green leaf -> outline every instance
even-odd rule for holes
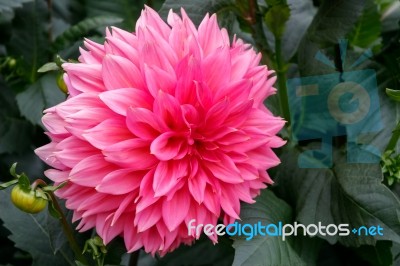
[[[43,76],[36,82],[30,86],[29,86],[27,90],[17,95],[16,100],[21,113],[24,116],[34,125],[41,125],[41,118],[43,114],[43,110],[50,107],[55,105],[65,100],[65,95],[57,88],[56,81],[56,73],[48,73]]]
[[[9,191],[0,191],[0,197],[4,200],[0,200],[0,219],[4,222],[4,226],[12,233],[9,237],[15,244],[15,246],[30,253],[32,256],[33,262],[32,266],[43,266],[50,265],[55,266],[74,265],[72,258],[68,257],[67,254],[60,252],[55,255],[54,254],[50,244],[50,238],[47,226],[47,212],[41,212],[35,215],[23,213],[14,207],[9,199],[10,196]],[[58,230],[62,230],[59,225],[58,226]]]
[[[287,61],[295,55],[301,40],[306,32],[316,13],[317,9],[313,5],[312,1],[306,0],[288,0],[288,4],[290,8],[290,17],[286,24],[285,31],[282,37],[282,45],[283,55],[286,61]]]
[[[391,99],[396,101],[399,102],[400,102],[400,90],[395,90],[387,88],[386,89],[386,93]]]
[[[383,228],[384,236],[358,236],[351,234],[347,236],[319,236],[332,244],[338,241],[347,246],[373,245],[379,240],[400,241],[400,200],[382,183],[382,172],[379,164],[353,164],[336,162],[334,169],[314,169],[298,168],[297,163],[299,153],[294,150],[288,150],[281,157],[282,162],[277,172],[276,181],[279,194],[295,206],[296,220],[306,225],[320,222],[324,225],[333,224],[349,224],[350,230],[363,226],[379,225]],[[334,158],[339,156],[345,159],[344,155],[335,150]],[[314,159],[308,158],[317,166],[319,162]]]
[[[392,265],[392,251],[391,253],[392,242],[388,241],[377,241],[376,245],[374,246],[361,246],[360,248],[356,249],[356,253],[362,258],[370,263],[371,266]]]
[[[0,190],[6,189],[7,188],[19,182],[18,181],[17,179],[16,179],[14,179],[7,182],[3,183],[0,184]]]
[[[286,23],[288,20],[290,16],[290,10],[288,5],[286,4],[278,4],[280,5],[275,5],[269,8],[267,12],[264,17],[265,22],[270,31],[274,34],[275,38],[281,38],[284,32]]]
[[[122,23],[122,28],[132,31],[134,30],[136,21],[140,14],[140,12],[146,3],[146,1],[142,0],[131,1],[129,0],[116,0],[112,1],[106,0],[88,0],[84,3],[87,11],[88,17],[103,16],[111,16],[118,17],[123,19]]]
[[[362,14],[359,18],[356,24],[354,29],[348,34],[348,38],[351,45],[363,48],[367,48],[374,44],[379,44],[379,39],[381,32],[381,25],[380,16],[377,5],[375,4],[373,0],[366,0],[367,2],[364,10]]]
[[[304,76],[319,75],[333,72],[332,68],[327,66],[324,64],[315,60],[315,54],[323,48],[337,43],[339,39],[343,39],[353,28],[359,17],[364,9],[365,4],[365,0],[335,0],[331,1],[323,1],[301,42],[298,51],[298,64],[301,75]]]
[[[31,3],[25,4],[22,9],[17,9],[15,13],[15,17],[13,21],[12,29],[12,35],[7,47],[9,54],[22,61],[18,65],[22,67],[25,78],[31,83],[35,82],[38,75],[37,71],[38,67],[42,65],[48,61],[49,57],[48,51],[49,43],[48,33],[45,31],[48,26],[48,10],[45,1],[36,0]]]
[[[19,176],[18,181],[18,183],[22,190],[29,191],[30,191],[30,181],[28,177],[25,173],[23,173]]]
[[[57,51],[62,50],[66,48],[75,42],[82,39],[88,32],[97,28],[102,27],[111,26],[122,21],[122,19],[117,17],[107,16],[97,16],[93,17],[87,18],[81,21],[77,25],[72,26],[57,37],[52,45],[53,50]]]
[[[20,154],[26,151],[30,144],[33,128],[30,123],[25,120],[21,119],[18,109],[17,105],[14,98],[15,96],[14,92],[0,80],[0,149],[0,154],[7,154],[14,153],[18,152]],[[10,164],[14,162],[16,161],[11,161]]]
[[[321,6],[319,8],[317,13],[308,30],[308,34],[312,40],[318,43],[335,43],[342,38],[351,30],[352,30],[359,17],[364,9],[365,3],[366,0],[331,0],[329,1],[323,1]]]
[[[43,65],[43,66],[38,69],[38,72],[42,73],[51,71],[55,71],[60,69],[56,63],[54,62],[50,62]]]
[[[247,265],[251,266],[256,265],[261,265],[265,266],[270,265],[306,265],[305,261],[301,259],[290,243],[291,239],[288,239],[284,241],[278,236],[257,236],[248,241],[243,237],[235,237],[234,243],[235,253],[234,266],[243,266]],[[255,204],[242,204],[241,209],[241,215],[242,223],[255,224],[259,222],[263,224],[278,224],[278,222],[282,222],[283,224],[292,222],[292,212],[290,206],[274,195],[274,193],[267,189],[263,191],[261,195],[257,198]]]
[[[13,9],[23,7],[21,6],[25,3],[31,2],[34,0],[2,0],[0,3],[0,14],[7,11],[12,11]]]
[[[165,19],[167,18],[169,10],[172,9],[176,12],[180,14],[180,7],[184,8],[186,12],[191,19],[195,25],[199,25],[202,20],[207,13],[217,13],[219,19],[223,19],[219,16],[223,16],[236,8],[234,2],[231,0],[219,0],[221,1],[209,0],[166,0],[163,5],[159,12],[161,16]]]
[[[231,245],[231,241],[226,237],[219,237],[218,244],[213,244],[207,237],[203,237],[198,240],[191,246],[182,245],[176,250],[171,253],[167,254],[158,261],[157,266],[164,266],[187,265],[196,266],[211,265],[228,266],[232,265],[233,255],[234,251]],[[202,258],[195,261],[194,258]]]

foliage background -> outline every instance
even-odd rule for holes
[[[371,48],[374,56],[359,69],[372,68],[377,71],[382,118],[384,129],[369,139],[370,143],[384,150],[399,119],[399,105],[384,94],[385,88],[400,90],[400,34],[399,30],[400,2],[391,0],[211,0],[114,0],[0,0],[0,183],[12,179],[7,170],[14,161],[19,162],[18,169],[27,173],[32,179],[41,178],[46,166],[34,155],[33,150],[47,142],[40,119],[44,109],[64,100],[65,96],[56,86],[57,72],[40,73],[36,71],[44,64],[56,60],[57,54],[66,59],[76,59],[84,36],[97,41],[104,41],[103,35],[105,26],[115,25],[133,32],[135,23],[145,3],[159,11],[164,18],[170,8],[178,10],[182,5],[195,23],[199,23],[206,12],[217,13],[220,25],[252,44],[263,53],[264,63],[277,70],[280,93],[266,103],[276,114],[287,115],[278,105],[282,100],[286,79],[298,76],[310,76],[342,71],[338,49],[338,39],[345,38],[349,40],[348,58],[357,58],[366,48]],[[380,164],[358,165],[344,163],[343,147],[346,141],[344,136],[335,138],[335,166],[331,169],[298,169],[297,156],[302,149],[316,145],[312,142],[298,142],[290,137],[290,130],[284,130],[281,135],[291,140],[285,148],[279,151],[283,164],[270,172],[276,185],[262,193],[255,205],[242,205],[242,222],[261,221],[267,223],[280,221],[290,223],[297,221],[305,224],[322,222],[329,223],[348,223],[354,226],[379,224],[384,227],[385,234],[382,238],[362,237],[293,237],[284,242],[277,238],[256,238],[249,242],[239,237],[234,239],[224,238],[215,247],[204,238],[191,247],[182,247],[161,259],[151,257],[141,252],[132,256],[125,254],[120,240],[114,241],[108,248],[106,263],[116,265],[267,265],[400,265],[400,187],[397,182],[390,186],[383,176]],[[10,204],[8,191],[1,191],[0,200],[0,265],[74,265],[72,254],[57,222],[45,212],[35,215],[22,214]],[[332,70],[314,59],[315,53],[320,49],[335,62],[336,69]],[[92,233],[78,235],[81,245]],[[398,162],[394,170],[400,168]]]

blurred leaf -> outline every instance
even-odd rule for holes
[[[166,254],[165,256],[158,260],[157,266],[173,266],[177,265],[184,266],[195,266],[212,265],[227,266],[232,265],[233,255],[234,251],[231,245],[231,241],[226,237],[219,237],[219,243],[214,245],[207,237],[203,237],[199,240],[198,240],[191,246],[182,245],[176,250],[171,253]],[[200,259],[193,259],[195,258],[202,258]]]
[[[38,75],[37,68],[47,62],[49,58],[48,52],[49,42],[48,36],[46,30],[48,27],[48,10],[44,0],[36,0],[31,3],[27,3],[20,9],[16,10],[12,26],[12,35],[7,47],[9,54],[21,59],[22,60],[19,66],[21,66],[23,70],[23,74],[30,83],[36,81]]]
[[[382,32],[384,32],[395,31],[399,29],[400,13],[400,3],[399,1],[391,0],[388,4],[386,9],[383,9],[383,12],[381,16]]]
[[[53,71],[58,70],[60,69],[55,62],[50,62],[48,63],[47,63],[42,66],[38,69],[38,72],[42,73],[45,72]]]
[[[55,266],[74,265],[73,261],[68,255],[61,251],[55,256],[50,244],[50,238],[49,231],[47,227],[47,212],[42,212],[34,215],[25,213],[20,211],[15,207],[13,205],[9,199],[10,195],[9,191],[2,190],[4,191],[0,191],[0,198],[3,198],[0,202],[0,217],[3,221],[5,227],[12,233],[9,237],[15,244],[19,248],[28,252],[32,255],[33,261],[33,266],[44,266],[48,265]],[[62,230],[58,223],[58,230]]]
[[[362,14],[359,18],[356,24],[354,29],[348,34],[348,38],[351,45],[363,48],[367,48],[374,44],[376,45],[381,33],[381,28],[380,15],[378,12],[378,8],[376,4],[375,4],[373,0],[366,0],[366,5]]]
[[[308,34],[313,41],[320,43],[336,43],[338,39],[342,38],[351,30],[352,30],[358,18],[364,9],[365,4],[365,0],[325,0],[319,8],[317,13],[308,30]]]
[[[86,19],[71,27],[65,31],[57,37],[52,45],[53,50],[59,51],[64,49],[71,45],[75,42],[81,40],[88,32],[97,28],[102,27],[111,26],[122,21],[122,19],[117,17],[105,16],[98,16],[96,17],[86,18]]]
[[[172,9],[176,12],[180,14],[180,7],[184,8],[186,12],[191,19],[195,25],[199,25],[202,20],[207,13],[217,13],[219,21],[221,19],[220,16],[223,16],[230,13],[228,12],[236,8],[235,3],[231,0],[221,0],[217,1],[213,0],[166,0],[163,5],[159,12],[162,17],[166,20],[169,10]]]
[[[281,38],[285,30],[285,26],[290,16],[290,12],[291,12],[288,5],[286,4],[278,4],[280,5],[275,5],[271,7],[267,10],[267,12],[264,17],[264,20],[266,24],[270,31],[274,34],[275,38]]]
[[[389,88],[386,88],[386,94],[392,99],[398,102],[400,102],[400,90],[393,90]]]
[[[56,73],[48,73],[41,77],[38,81],[33,84],[29,86],[27,90],[17,95],[16,100],[21,113],[24,116],[34,125],[41,125],[41,119],[43,114],[43,110],[59,103],[65,99],[65,95],[57,88],[56,81]]]
[[[235,266],[271,265],[306,265],[305,261],[301,259],[290,243],[291,238],[284,241],[278,236],[256,236],[250,241],[246,240],[245,237],[235,237],[234,243],[235,253],[235,258],[233,264]],[[264,225],[267,224],[278,224],[278,222],[282,222],[284,224],[292,222],[292,212],[290,206],[282,200],[275,196],[274,193],[269,190],[263,190],[262,194],[256,198],[256,204],[242,204],[241,209],[241,215],[242,223],[253,224],[260,222]]]
[[[34,1],[32,0],[2,0],[0,3],[0,14],[3,12],[7,11],[11,11],[15,8],[19,8],[22,7],[22,4]]]
[[[309,26],[317,11],[317,9],[313,6],[312,1],[306,0],[288,0],[288,4],[290,8],[290,17],[286,24],[286,28],[284,33],[282,37],[282,45],[283,55],[286,61],[293,57],[296,52],[301,40],[306,32]]]
[[[20,153],[25,151],[30,144],[33,129],[30,123],[20,118],[17,106],[15,101],[13,97],[15,97],[13,91],[0,81],[0,121],[1,119],[0,128],[0,154],[19,152]]]
[[[301,76],[319,75],[332,72],[332,69],[324,64],[315,60],[314,57],[323,47],[337,43],[339,39],[342,39],[353,29],[356,22],[364,9],[365,4],[365,0],[334,0],[330,1],[327,0],[323,1],[316,14],[309,28],[301,41],[298,51],[298,64]]]
[[[116,0],[112,1],[106,0],[87,0],[85,5],[87,11],[88,17],[103,16],[111,16],[118,17],[124,20],[122,22],[122,27],[127,30],[133,31],[135,26],[136,21],[140,14],[140,12],[143,8],[146,1],[142,0],[131,1],[129,0]]]
[[[360,248],[356,249],[356,253],[365,260],[369,262],[371,266],[392,265],[392,251],[391,253],[392,242],[388,241],[377,241],[376,245],[374,246],[361,246]]]
[[[353,164],[336,162],[333,169],[314,168],[316,169],[298,168],[297,163],[299,152],[291,150],[284,153],[281,157],[282,163],[279,167],[276,177],[277,188],[280,195],[285,198],[295,206],[296,220],[306,225],[320,222],[324,225],[345,223],[350,225],[350,230],[362,226],[380,225],[383,229],[384,235],[368,236],[358,236],[351,234],[347,236],[319,236],[332,244],[338,241],[346,246],[374,245],[378,239],[400,242],[400,200],[382,183],[382,172],[379,164]],[[337,151],[334,156],[345,160],[344,156]],[[312,158],[308,159],[317,166],[320,162]]]

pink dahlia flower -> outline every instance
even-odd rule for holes
[[[51,143],[37,149],[37,155],[54,169],[46,170],[45,175],[56,183],[68,181],[66,186],[56,192],[59,197],[66,200],[66,208],[73,210],[73,222],[80,220],[77,227],[81,232],[94,227],[106,244],[117,236],[123,236],[128,253],[144,247],[146,252],[164,254],[184,243],[189,244],[200,236],[194,232],[188,236],[188,222],[193,219],[198,223],[215,225],[220,217],[226,225],[239,218],[240,201],[251,203],[260,190],[273,183],[265,170],[280,163],[272,148],[283,146],[284,142],[276,135],[284,125],[283,119],[274,116],[262,103],[268,96],[275,93],[273,72],[265,66],[259,66],[261,55],[239,39],[230,40],[226,30],[219,28],[215,15],[206,15],[197,29],[182,9],[180,17],[171,11],[166,24],[153,9],[146,7],[136,25],[136,32],[132,33],[116,28],[106,31],[106,42],[102,45],[86,39],[78,63],[63,63],[69,96],[65,102],[46,110],[43,119]],[[212,241],[217,242],[217,237],[213,234]]]

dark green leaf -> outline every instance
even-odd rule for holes
[[[356,249],[356,253],[362,258],[370,263],[371,266],[392,265],[392,251],[391,253],[392,242],[388,241],[377,241],[376,245],[374,246],[361,246],[360,248]]]
[[[99,16],[95,17],[87,18],[86,19],[71,27],[58,36],[52,45],[52,49],[57,51],[62,50],[66,48],[77,41],[81,40],[88,32],[97,28],[102,27],[111,26],[122,21],[122,19],[117,17],[107,16]]]
[[[45,1],[36,0],[31,3],[26,4],[20,9],[16,10],[16,12],[12,27],[13,29],[11,39],[7,46],[9,54],[21,59],[20,65],[24,71],[23,74],[30,83],[36,81],[38,73],[37,72],[38,67],[42,65],[48,61],[48,52],[49,42],[48,33],[46,32],[48,21],[48,10]]]
[[[215,245],[208,238],[204,237],[197,241],[196,241],[194,245],[190,246],[183,245],[173,252],[166,255],[158,261],[157,266],[173,266],[177,265],[186,266],[195,266],[212,265],[227,266],[232,265],[233,255],[234,251],[231,245],[231,241],[226,237],[219,237],[219,243]],[[198,260],[194,260],[194,258],[202,258]]]
[[[290,8],[290,17],[286,24],[285,32],[282,37],[282,45],[283,55],[286,60],[290,60],[296,52],[300,42],[307,30],[311,22],[317,11],[317,10],[313,5],[311,1],[307,0],[289,0],[288,4]]]
[[[233,1],[229,0],[222,0],[218,1],[212,0],[166,0],[163,5],[159,12],[161,16],[166,20],[168,13],[171,8],[175,12],[180,13],[180,7],[184,8],[186,12],[191,19],[195,25],[199,25],[202,20],[207,13],[217,13],[218,17],[222,16],[226,13],[229,14],[229,11],[235,9],[235,5]]]
[[[384,236],[357,236],[353,234],[346,236],[319,236],[334,244],[338,241],[347,246],[374,245],[378,239],[400,242],[400,225],[399,221],[400,207],[400,200],[382,183],[382,172],[379,164],[353,164],[336,162],[334,169],[314,169],[298,168],[297,163],[299,153],[292,150],[281,156],[282,164],[279,168],[276,178],[278,192],[295,206],[297,220],[306,225],[320,222],[324,225],[333,224],[349,224],[350,229],[366,226],[378,225],[383,228]],[[317,166],[319,162],[314,159],[308,158]],[[339,156],[338,151],[334,156]]]
[[[363,48],[367,48],[375,44],[375,45],[379,43],[378,39],[379,39],[381,32],[381,28],[380,15],[378,12],[378,8],[376,4],[375,4],[373,0],[366,0],[366,5],[362,14],[359,18],[356,24],[354,29],[349,33],[348,38],[351,45]]]
[[[0,3],[0,14],[6,11],[12,11],[13,9],[23,7],[21,6],[25,3],[31,2],[34,0],[2,0]]]
[[[24,116],[33,124],[41,125],[41,118],[43,114],[43,110],[47,108],[55,105],[59,103],[65,99],[65,95],[57,88],[56,81],[56,73],[48,73],[41,77],[37,82],[33,84],[25,91],[17,95],[16,100],[21,113]]]
[[[353,28],[358,18],[364,9],[365,4],[365,0],[335,0],[331,1],[323,1],[309,28],[303,38],[299,46],[298,53],[298,64],[301,75],[305,76],[325,74],[333,72],[331,68],[315,60],[315,55],[324,47],[337,43],[339,39],[343,39]]]
[[[55,257],[51,247],[49,238],[50,238],[46,223],[47,219],[47,212],[41,212],[34,215],[25,213],[20,211],[12,205],[11,201],[8,198],[10,197],[9,192],[4,190],[0,192],[0,196],[3,200],[0,201],[0,217],[3,221],[5,227],[12,233],[9,237],[15,244],[19,248],[28,252],[32,255],[33,261],[33,266],[53,265],[55,266],[74,265],[73,260],[64,253],[60,252]]]
[[[236,237],[234,241],[235,257],[233,264],[235,266],[246,266],[261,265],[265,266],[270,265],[306,265],[305,261],[301,259],[290,243],[290,239],[283,241],[280,237],[266,236],[257,236],[248,241],[243,237]],[[282,222],[283,224],[292,222],[292,212],[290,206],[288,205],[282,200],[278,198],[269,190],[264,190],[261,195],[257,198],[255,204],[242,204],[241,215],[242,223],[255,224],[259,222],[263,224],[278,224],[278,222]]]
[[[89,17],[102,16],[111,16],[118,17],[123,19],[122,24],[123,28],[127,30],[133,31],[135,26],[136,21],[140,14],[140,12],[144,7],[145,2],[147,1],[141,0],[132,1],[128,0],[117,0],[113,1],[103,0],[87,0],[85,5]]]
[[[332,0],[328,1],[323,1],[308,31],[308,34],[313,41],[319,43],[335,43],[342,38],[351,30],[352,30],[358,18],[364,9],[365,4],[365,0]]]

